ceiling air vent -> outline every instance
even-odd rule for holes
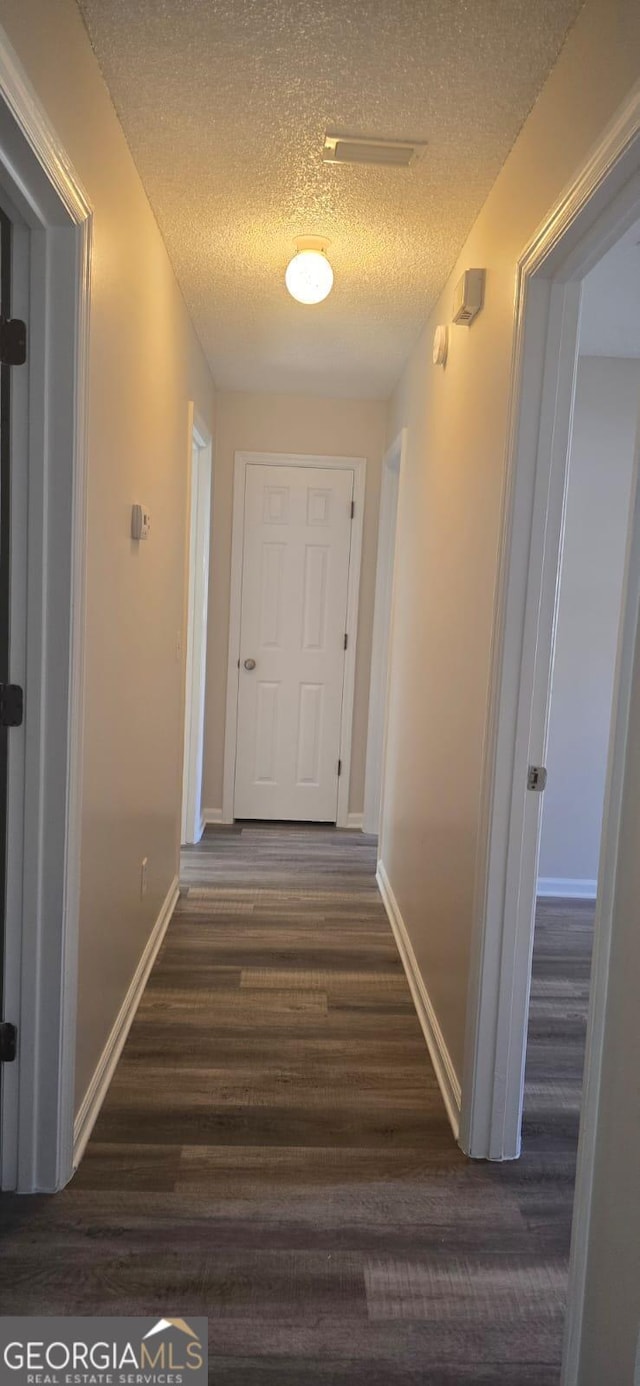
[[[322,154],[325,162],[345,164],[364,164],[406,168],[415,163],[426,147],[424,143],[391,140],[369,139],[344,135],[332,135],[326,134]]]

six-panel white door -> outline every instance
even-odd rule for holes
[[[239,818],[336,821],[338,784],[353,489],[353,471],[345,469],[252,465],[246,467],[237,735],[234,815]]]

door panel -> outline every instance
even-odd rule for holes
[[[281,700],[281,685],[277,683],[270,683],[260,680],[256,687],[257,714],[255,721],[255,731],[253,777],[256,784],[276,785],[277,781],[277,753],[279,738],[279,708]]]
[[[262,544],[261,604],[258,643],[262,649],[281,649],[283,645],[284,601],[284,578],[286,545],[279,543],[275,544],[267,542]]]
[[[328,575],[330,556],[329,547],[317,545],[307,545],[305,549],[304,561],[302,649],[306,651],[324,651],[327,647],[327,619]]]
[[[353,471],[344,469],[251,465],[246,468],[236,769],[234,813],[238,818],[267,818],[334,822],[337,814],[338,764],[340,743],[353,488]]]
[[[300,688],[296,777],[296,784],[319,785],[321,776],[320,754],[322,743],[322,733],[324,690],[321,684],[302,684]]]

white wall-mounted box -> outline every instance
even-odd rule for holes
[[[131,538],[136,541],[146,540],[150,532],[150,512],[144,507],[139,504],[132,505],[131,530]]]
[[[483,306],[484,297],[485,269],[472,268],[465,271],[458,282],[454,291],[452,321],[458,325],[470,325]]]

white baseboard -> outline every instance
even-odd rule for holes
[[[179,884],[177,875],[173,880],[134,974],[95,1071],[74,1122],[74,1170],[79,1165],[108,1089],[152,968],[177,902],[179,894]]]
[[[377,867],[376,878],[407,978],[420,1024],[424,1035],[456,1142],[459,1138],[461,1102],[461,1088],[432,1003],[423,978],[419,970],[409,935],[383,864],[380,860]]]
[[[537,883],[537,895],[541,898],[595,899],[597,895],[597,879],[567,878],[551,878],[539,877]]]
[[[347,816],[347,829],[357,829],[362,830],[363,826],[363,812],[355,813],[349,812]]]

